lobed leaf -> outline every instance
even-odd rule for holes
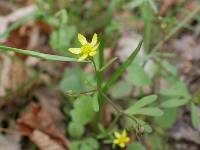
[[[157,116],[162,116],[163,115],[163,111],[158,108],[154,107],[149,107],[145,108],[142,108],[129,111],[124,111],[130,115],[139,115],[137,114],[141,115],[154,116],[154,117]]]
[[[142,67],[135,63],[134,63],[129,67],[128,68],[128,74],[126,76],[126,81],[127,81],[132,84],[136,86],[146,86],[151,84],[152,83],[148,75]]]
[[[140,108],[152,103],[155,101],[156,101],[157,97],[157,95],[151,95],[144,97],[136,102],[135,104],[129,107],[126,111],[128,114],[128,112],[132,112],[139,109]]]
[[[188,103],[190,99],[183,99],[175,98],[173,99],[172,99],[162,102],[161,105],[163,108],[170,108],[179,107],[184,105]]]

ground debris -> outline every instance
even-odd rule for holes
[[[30,138],[33,142],[39,146],[41,150],[47,150],[50,146],[51,145],[53,149],[62,147],[62,149],[56,149],[58,150],[69,149],[69,143],[68,141],[62,133],[57,130],[59,129],[56,128],[52,119],[46,111],[39,105],[34,103],[35,104],[31,104],[29,108],[30,108],[28,112],[23,113],[19,119],[17,120],[19,128],[22,133]],[[44,137],[42,138],[37,138],[39,137]],[[44,143],[44,141],[46,142],[48,143]],[[42,141],[40,140],[43,139]]]
[[[0,134],[0,150],[21,150],[20,147],[20,136],[16,134],[6,135],[4,135]]]

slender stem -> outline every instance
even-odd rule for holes
[[[77,93],[70,92],[66,92],[66,94],[72,96],[76,96],[88,94],[92,94],[98,91],[96,90],[98,89],[93,89],[91,90],[85,91]]]
[[[120,115],[125,116],[131,119],[137,124],[139,125],[136,118],[134,116],[130,115],[125,112],[120,108],[116,105],[115,105],[111,99],[102,92],[101,91],[101,95],[108,101],[106,102],[109,102],[112,106]]]
[[[97,114],[97,120],[98,118],[97,122],[100,122],[101,120],[101,109],[103,102],[102,101],[102,97],[100,93],[101,90],[102,92],[101,87],[101,81],[99,71],[98,72],[97,67],[95,61],[94,62],[93,58],[91,58],[91,62],[93,63],[96,76],[97,80],[96,78],[97,82],[97,86],[98,98],[99,110]]]
[[[120,118],[120,114],[118,113],[117,113],[114,119],[110,125],[108,129],[108,131],[112,130],[119,119]]]
[[[96,76],[97,80],[97,90],[100,91],[101,91],[101,80],[99,74],[99,70],[98,72],[97,67],[95,62],[92,58],[91,60],[94,66]],[[100,93],[98,93],[98,99],[99,105],[101,108],[102,104],[102,98]]]

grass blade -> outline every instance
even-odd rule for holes
[[[113,83],[121,76],[129,65],[130,65],[137,55],[142,45],[143,41],[144,40],[141,40],[138,45],[137,47],[127,59],[115,72],[109,80],[108,80],[103,88],[103,92],[104,91],[108,90]]]
[[[113,58],[100,69],[100,73],[101,72],[108,68],[113,62],[117,60],[117,57],[115,57]]]
[[[11,51],[16,52],[21,54],[35,57],[40,58],[45,60],[54,61],[64,61],[77,62],[77,59],[63,56],[55,55],[47,54],[34,51],[28,50],[24,50],[16,48],[9,47],[1,45],[0,46],[0,51]]]

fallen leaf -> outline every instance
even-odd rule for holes
[[[53,119],[52,120],[56,126],[56,128],[57,126],[60,130],[65,131],[64,120],[65,119],[63,115],[59,109],[60,107],[59,95],[55,92],[57,91],[50,91],[46,89],[42,88],[39,88],[35,93],[35,94],[43,109],[48,112],[49,116]]]
[[[36,10],[36,6],[34,5],[30,5],[28,6],[27,6],[23,8],[18,9],[14,11],[10,14],[6,16],[1,17],[0,15],[1,19],[0,34],[2,34],[6,31],[8,26],[9,26],[9,24],[14,22],[24,17],[25,15],[26,17],[28,13],[29,14],[35,11]],[[3,39],[1,42],[4,41]]]
[[[11,59],[9,56],[5,55],[1,55],[2,62],[1,60],[0,65],[0,84],[0,94],[1,92],[0,96],[4,96],[6,94],[6,90],[14,91],[15,90],[26,81],[29,79],[29,72],[27,68],[19,61]]]
[[[69,143],[68,141],[62,133],[58,131],[53,123],[53,121],[48,112],[43,109],[40,105],[36,104],[31,104],[29,110],[28,108],[29,111],[22,114],[20,118],[17,120],[19,128],[22,133],[27,136],[31,139],[33,139],[36,144],[41,144],[41,138],[34,138],[37,136],[43,136],[46,140],[50,142],[49,145],[51,145],[53,141],[57,143],[59,145],[64,149],[69,149]],[[46,149],[46,145],[47,143],[43,144],[45,145],[37,145],[40,146],[44,146]],[[48,139],[47,137],[48,135]]]
[[[56,141],[51,139],[48,134],[46,134],[38,130],[34,130],[30,137],[31,140],[42,150],[65,150],[65,148],[64,148],[60,145]]]
[[[185,58],[185,59],[194,60],[200,60],[200,45],[198,41],[196,40],[194,36],[190,35],[183,35],[180,39],[174,40],[172,41],[171,45],[174,50],[181,54],[181,56]]]
[[[161,6],[160,13],[161,16],[166,15],[167,12],[170,7],[178,3],[180,1],[178,0],[163,0],[163,2]]]
[[[170,134],[173,139],[178,140],[184,140],[192,142],[196,144],[200,145],[200,135],[197,131],[186,125],[184,127],[183,125],[181,126],[177,129],[177,128],[173,130],[172,130]]]

